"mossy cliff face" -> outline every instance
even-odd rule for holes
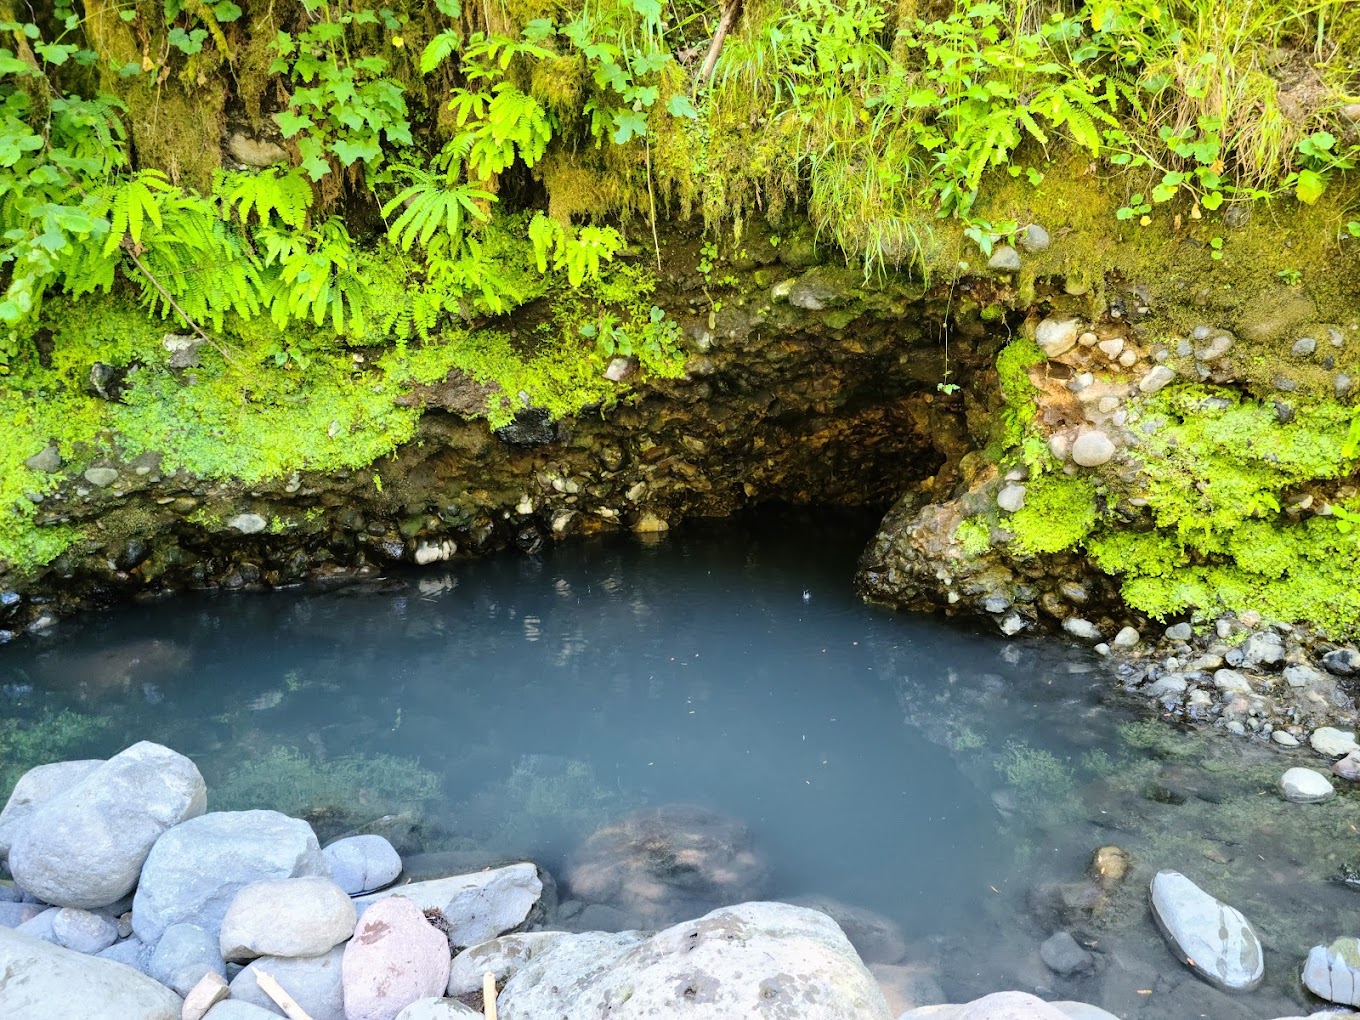
[[[1272,218],[1269,208],[1234,226],[1187,221],[1097,230],[1103,197],[1087,189],[1089,204],[1077,203],[1078,185],[1054,184],[1051,208],[1018,210],[1048,228],[1056,242],[1040,256],[1024,259],[1011,300],[1028,314],[992,371],[969,380],[979,402],[989,402],[995,412],[970,425],[974,451],[963,459],[960,483],[950,493],[909,491],[891,512],[864,558],[859,583],[867,597],[913,608],[984,613],[1009,632],[1077,617],[1094,623],[1107,640],[1123,623],[1254,611],[1271,620],[1308,622],[1334,640],[1360,633],[1360,603],[1350,574],[1360,532],[1355,530],[1357,441],[1355,390],[1360,381],[1360,250],[1321,229],[1309,210]]]
[[[688,516],[717,516],[766,501],[886,507],[907,483],[949,468],[967,448],[961,422],[965,400],[936,391],[946,370],[942,326],[960,290],[901,282],[864,287],[860,272],[808,264],[811,248],[791,244],[785,263],[767,242],[751,257],[752,240],[723,261],[724,281],[711,285],[695,269],[702,237],[673,236],[649,301],[665,314],[680,367],[673,374],[627,358],[578,359],[592,378],[554,381],[552,365],[522,360],[494,375],[443,365],[432,346],[378,353],[359,350],[333,367],[318,355],[304,375],[275,364],[245,379],[204,346],[197,366],[183,367],[183,339],[109,306],[83,305],[69,311],[65,325],[74,329],[86,313],[111,334],[98,363],[65,364],[59,343],[46,370],[47,395],[13,403],[14,441],[6,453],[5,484],[31,508],[4,521],[0,590],[10,591],[0,627],[12,632],[67,605],[192,586],[259,587],[456,558],[512,546],[531,551],[554,539],[609,530],[661,531]],[[569,298],[542,298],[496,324],[497,337],[525,337],[559,313]],[[967,374],[988,364],[999,342],[975,330],[973,342],[949,346],[949,370]],[[256,351],[238,336],[236,359]],[[585,407],[563,415],[573,395]]]

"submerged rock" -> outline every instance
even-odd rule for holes
[[[1094,966],[1095,960],[1092,954],[1078,944],[1073,936],[1067,931],[1059,931],[1043,942],[1039,950],[1041,959],[1049,969],[1062,976],[1068,976],[1089,970]]]
[[[1325,756],[1338,758],[1360,749],[1354,734],[1331,727],[1321,727],[1313,731],[1309,739],[1310,744],[1315,751]]]
[[[690,1020],[731,1020],[738,1017],[796,1017],[800,1020],[891,1020],[890,1010],[878,985],[835,922],[821,912],[779,903],[748,903],[720,909],[642,939],[637,933],[566,935],[551,944],[508,980],[498,999],[501,1020],[592,1020],[606,1014],[613,1020],[683,1015]]]
[[[1335,795],[1335,790],[1325,776],[1312,769],[1297,767],[1286,770],[1279,783],[1283,795],[1287,800],[1297,803],[1318,803],[1329,799]]]
[[[1168,870],[1157,873],[1151,884],[1151,899],[1153,915],[1164,935],[1176,951],[1193,971],[1215,986],[1228,991],[1248,991],[1258,987],[1264,975],[1264,962],[1261,944],[1252,926],[1240,912],[1209,895],[1180,873]]]
[[[180,1020],[181,1000],[173,992],[130,967],[97,957],[85,955],[0,927],[0,1016],[21,1020]]]
[[[766,863],[755,848],[751,831],[740,821],[710,809],[689,805],[668,805],[628,814],[593,833],[572,858],[565,878],[573,896],[584,900],[614,906],[635,917],[645,926],[659,926],[701,915],[719,906],[751,899],[758,895],[767,875]]]
[[[206,805],[206,785],[193,761],[161,745],[144,741],[130,747],[87,773],[79,782],[45,801],[21,826],[9,851],[9,866],[16,883],[43,901],[61,906],[94,908],[112,904],[132,891],[153,846],[169,828],[203,813]]]

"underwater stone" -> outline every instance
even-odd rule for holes
[[[1148,372],[1140,381],[1138,385],[1140,391],[1146,394],[1155,393],[1170,383],[1175,378],[1176,372],[1166,365],[1157,365]]]
[[[242,534],[250,535],[262,533],[269,524],[263,516],[253,513],[243,513],[232,517],[226,521],[227,525]]]
[[[1093,955],[1080,946],[1068,931],[1059,931],[1043,942],[1039,950],[1041,958],[1046,966],[1059,975],[1068,976],[1089,970],[1095,963]]]
[[[1279,785],[1284,798],[1295,803],[1319,803],[1335,796],[1335,790],[1325,776],[1315,770],[1299,767],[1288,769],[1281,778]]]
[[[1239,911],[1208,894],[1180,872],[1165,870],[1157,873],[1151,884],[1151,901],[1153,915],[1164,935],[1191,969],[1214,986],[1230,991],[1247,991],[1258,987],[1264,975],[1264,962],[1261,944],[1252,926]]]
[[[1097,467],[1109,462],[1113,457],[1116,451],[1114,443],[1102,430],[1091,430],[1081,434],[1072,445],[1071,453],[1074,463],[1084,467]]]
[[[1038,324],[1035,331],[1035,341],[1047,358],[1055,358],[1072,349],[1076,344],[1081,331],[1080,320],[1047,317]]]
[[[1309,337],[1305,337],[1300,339],[1293,344],[1291,350],[1291,354],[1296,357],[1305,357],[1310,356],[1315,352],[1317,345],[1316,339]]]
[[[1002,510],[1013,514],[1025,506],[1026,487],[1020,484],[1010,484],[1001,488],[997,495],[996,500],[998,507]]]
[[[1349,752],[1341,759],[1332,765],[1331,771],[1341,778],[1352,781],[1360,780],[1360,750]]]
[[[987,265],[989,269],[1001,272],[1018,272],[1021,267],[1021,258],[1014,248],[1008,245],[1003,245],[996,248]]]
[[[1021,249],[1028,253],[1037,253],[1046,250],[1050,244],[1050,237],[1047,231],[1038,224],[1031,224],[1017,233],[1016,242]]]
[[[1360,1005],[1360,940],[1352,937],[1344,937],[1336,940],[1328,946],[1315,946],[1310,951],[1302,973],[1303,982],[1310,991],[1328,1001],[1350,1005]]]
[[[1338,758],[1360,749],[1356,742],[1354,734],[1331,727],[1322,727],[1315,730],[1309,738],[1309,742],[1313,749],[1324,756]]]

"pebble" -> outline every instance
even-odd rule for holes
[[[1225,693],[1234,694],[1252,694],[1252,687],[1244,675],[1232,669],[1219,669],[1214,674],[1214,683],[1216,688]]]
[[[1352,781],[1360,780],[1360,750],[1349,751],[1344,757],[1332,765],[1331,770],[1334,774],[1341,778]]]
[[[1008,245],[1002,245],[995,249],[987,264],[989,269],[1002,272],[1018,272],[1021,267],[1021,260],[1018,252],[1012,247]]]
[[[1038,324],[1035,331],[1035,341],[1046,356],[1051,359],[1066,353],[1074,347],[1082,330],[1079,320],[1053,317],[1047,317]]]
[[[1131,648],[1135,646],[1139,643],[1141,636],[1138,630],[1130,626],[1125,626],[1116,634],[1111,644],[1117,648]]]
[[[1072,445],[1071,454],[1074,463],[1084,467],[1097,467],[1109,462],[1113,457],[1116,451],[1114,443],[1102,430],[1090,430],[1081,434]]]
[[[1099,628],[1085,619],[1075,617],[1071,617],[1063,621],[1063,628],[1068,634],[1081,640],[1092,641],[1099,641],[1102,635]]]
[[[1078,341],[1080,345],[1088,347],[1094,346],[1098,343],[1099,339],[1097,334],[1088,330],[1081,334]]]
[[[1026,487],[1021,484],[1008,484],[1000,489],[996,498],[997,505],[1002,510],[1013,514],[1025,506]]]
[[[1041,252],[1047,249],[1050,244],[1050,237],[1046,229],[1037,224],[1031,224],[1017,233],[1016,242],[1021,249],[1030,254]]]
[[[106,916],[81,909],[68,907],[59,911],[52,921],[52,932],[57,944],[81,953],[96,954],[113,945],[118,939],[117,925]]]
[[[1193,629],[1190,623],[1186,622],[1181,622],[1171,626],[1166,629],[1165,634],[1166,638],[1173,641],[1188,641],[1193,635]]]
[[[1120,355],[1118,359],[1119,364],[1125,368],[1129,368],[1136,364],[1138,357],[1137,353],[1130,349],[1126,349]]]
[[[1338,373],[1333,379],[1334,390],[1337,396],[1342,396],[1350,391],[1352,384],[1351,377],[1345,373]]]
[[[1295,748],[1300,746],[1300,741],[1293,735],[1287,731],[1280,729],[1275,729],[1271,734],[1272,741],[1278,745],[1285,748]]]
[[[1297,767],[1286,770],[1279,783],[1284,798],[1295,803],[1319,803],[1335,796],[1335,791],[1328,779],[1319,772],[1308,768]]]
[[[1296,357],[1304,357],[1311,356],[1315,351],[1317,346],[1317,342],[1314,338],[1308,337],[1300,339],[1293,344],[1291,350],[1291,354]]]
[[[92,485],[102,488],[113,484],[119,477],[117,470],[106,467],[95,467],[87,470],[83,473],[83,477]]]
[[[1101,341],[1097,345],[1102,352],[1111,360],[1116,359],[1123,349],[1124,345],[1124,340],[1117,337]]]
[[[1166,365],[1157,365],[1148,372],[1140,381],[1138,385],[1140,391],[1145,394],[1152,394],[1167,386],[1175,377],[1175,371]]]
[[[1233,338],[1225,334],[1219,334],[1208,345],[1197,352],[1197,356],[1200,361],[1207,362],[1215,361],[1223,357],[1231,348],[1233,344]]]
[[[261,533],[268,527],[267,521],[261,515],[253,513],[244,513],[233,516],[226,521],[227,526],[243,534],[249,535]]]

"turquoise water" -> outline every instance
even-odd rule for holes
[[[143,737],[167,743],[200,762],[214,808],[274,806],[311,817],[323,839],[388,816],[380,827],[426,867],[528,856],[558,876],[566,900],[574,856],[589,833],[634,810],[691,804],[743,823],[766,870],[761,897],[827,896],[880,914],[899,929],[910,955],[955,1000],[1004,987],[1043,988],[1056,997],[1094,1000],[1124,1016],[1266,1016],[1298,996],[1284,974],[1304,932],[1277,939],[1279,980],[1251,998],[1227,1000],[1179,968],[1147,921],[1142,893],[1128,886],[1097,916],[1062,922],[1097,945],[1098,973],[1061,979],[1040,965],[1034,950],[1057,922],[1034,907],[1035,888],[1046,881],[1080,881],[1093,849],[1108,842],[1132,847],[1143,883],[1158,854],[1182,854],[1187,817],[1144,789],[1171,767],[1226,783],[1215,762],[1245,745],[1169,754],[1145,737],[1137,707],[1113,694],[1111,679],[1087,651],[1053,641],[1013,641],[862,604],[850,590],[855,559],[872,523],[855,517],[770,516],[684,529],[649,544],[633,538],[574,542],[532,558],[515,555],[440,567],[334,591],[189,596],[65,622],[50,635],[0,648],[0,710],[11,721],[9,759],[105,753]],[[1354,895],[1296,869],[1285,877],[1295,898]],[[1260,821],[1242,809],[1242,833],[1203,833],[1241,845]],[[1251,781],[1240,792],[1244,806],[1260,793]]]

